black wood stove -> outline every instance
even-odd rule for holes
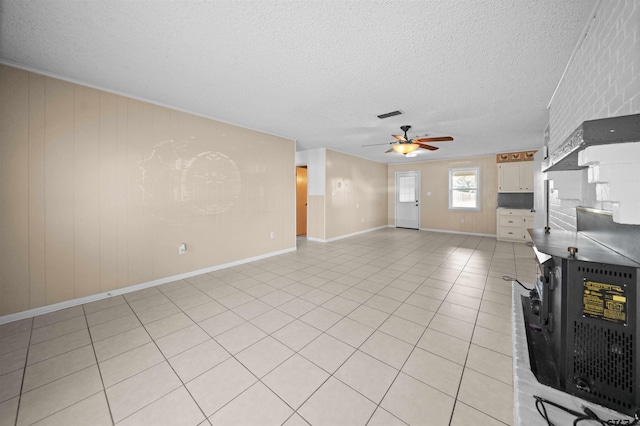
[[[638,336],[640,311],[638,298],[640,263],[592,239],[589,233],[531,229],[531,234],[540,269],[535,288],[528,297],[522,296],[522,302],[531,366],[534,374],[541,383],[631,416],[640,413],[640,344]],[[635,239],[635,244],[640,248],[640,239]]]

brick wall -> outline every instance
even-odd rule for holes
[[[596,185],[588,183],[588,169],[572,171],[551,172],[547,173],[547,177],[550,181],[549,189],[550,193],[549,202],[549,226],[553,229],[562,229],[572,231],[576,231],[576,213],[575,208],[579,206],[585,206],[602,209],[610,208],[597,200],[596,193]]]
[[[549,152],[553,152],[583,121],[600,118],[640,113],[640,2],[635,0],[603,0],[590,20],[586,35],[580,42],[552,101],[550,108]],[[549,198],[549,220],[551,228],[575,230],[575,207],[579,205],[598,208],[608,207],[596,201],[596,185],[588,183],[586,171],[549,173],[548,179],[552,180]],[[563,195],[562,186],[570,188],[576,185],[575,179],[580,179],[579,199],[574,190],[568,198]]]

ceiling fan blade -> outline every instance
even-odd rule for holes
[[[362,147],[373,146],[387,145],[391,144],[395,144],[397,142],[395,141],[391,142],[385,143],[371,144],[362,145]]]
[[[405,137],[397,135],[392,135],[394,138],[402,142],[406,142],[408,140]]]
[[[415,143],[426,142],[432,142],[449,141],[453,141],[453,138],[449,136],[445,136],[441,137],[426,137],[413,139],[414,144]]]
[[[392,148],[388,149],[390,150],[385,151],[385,153],[389,153],[394,151],[394,149]]]
[[[433,151],[437,150],[440,148],[433,146],[421,143],[417,143],[417,145],[421,148]]]

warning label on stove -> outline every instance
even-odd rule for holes
[[[624,287],[619,285],[615,285],[585,280],[583,292],[583,313],[585,317],[595,318],[620,323],[626,324],[627,318],[627,300]]]

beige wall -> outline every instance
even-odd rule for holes
[[[404,164],[390,164],[388,168],[388,225],[395,225],[395,173],[406,171],[421,171],[421,228],[492,235],[496,233],[497,181],[497,168],[494,156],[451,160],[432,161]],[[448,168],[469,167],[474,167],[479,165],[481,176],[481,212],[463,212],[448,209]],[[427,196],[428,191],[431,195]]]
[[[307,238],[322,240],[326,240],[325,219],[325,196],[321,196],[315,195],[316,196],[309,195],[307,199],[308,203],[307,212],[308,217],[307,228]]]
[[[295,247],[295,142],[59,80],[0,65],[0,316],[182,273]],[[177,255],[177,249],[181,242],[187,243],[187,254]]]
[[[387,165],[327,149],[326,154],[325,236],[325,240],[364,231],[387,225],[387,190],[386,185]]]

